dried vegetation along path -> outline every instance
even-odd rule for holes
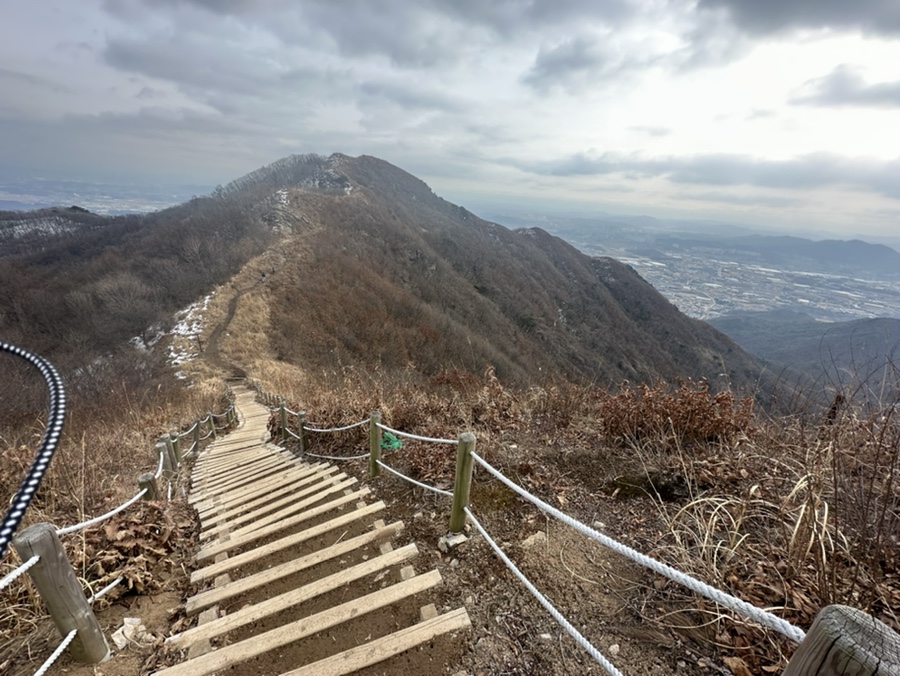
[[[392,540],[404,530],[402,521],[386,524],[380,517],[385,503],[365,501],[371,491],[329,464],[310,464],[296,459],[290,452],[266,442],[268,413],[247,389],[235,389],[235,400],[242,422],[236,431],[210,445],[194,464],[191,500],[201,521],[201,547],[196,556],[200,567],[190,575],[195,593],[186,600],[186,611],[197,623],[165,639],[169,647],[179,651],[184,660],[155,672],[165,676],[233,673],[276,674],[345,674],[376,665],[377,673],[427,673],[454,660],[455,642],[447,635],[465,630],[471,622],[464,607],[440,615],[428,601],[429,591],[443,581],[436,570],[417,573],[413,566],[418,551],[415,544],[394,547]]]

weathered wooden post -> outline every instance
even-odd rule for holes
[[[369,426],[369,440],[370,446],[369,469],[370,477],[377,477],[380,473],[380,466],[377,464],[381,457],[382,432],[379,426],[381,419],[381,415],[379,411],[374,411],[370,413]]]
[[[161,440],[165,446],[166,452],[169,458],[170,465],[174,473],[177,472],[179,466],[179,462],[174,450],[172,438],[169,434],[163,434]]]
[[[858,609],[841,605],[830,605],[820,610],[804,640],[793,655],[782,676],[833,676],[848,674],[856,676],[870,676],[886,674],[900,674],[900,636],[884,623]]]
[[[77,633],[69,648],[74,659],[82,663],[97,664],[109,658],[109,649],[100,626],[65,554],[54,527],[47,523],[37,523],[23,530],[13,538],[14,547],[24,562],[38,554],[40,561],[28,571],[54,622],[64,638],[75,628]]]
[[[195,422],[193,430],[193,439],[192,441],[193,451],[195,455],[199,454],[200,449],[201,425],[199,417]]]
[[[175,459],[178,466],[180,466],[182,459],[182,453],[180,439],[180,435],[177,433],[171,436],[171,444]]]
[[[279,403],[279,412],[281,431],[281,438],[283,444],[288,440],[288,431],[287,408],[284,399],[281,399]]]
[[[143,495],[143,500],[159,500],[159,492],[155,475],[153,472],[144,472],[138,476],[137,481],[140,489],[147,489],[147,492]]]
[[[305,428],[307,423],[305,411],[299,411],[297,415],[297,426],[298,430],[300,453],[302,455],[306,453],[307,447],[307,433]]]
[[[464,509],[468,506],[473,467],[472,453],[475,448],[476,439],[474,434],[470,432],[465,432],[459,435],[456,470],[449,528],[451,533],[458,533],[464,531],[466,520]]]
[[[165,443],[161,440],[155,444],[155,449],[158,455],[162,457],[163,476],[167,478],[171,477],[174,472],[174,468],[172,464],[171,456],[169,454]]]
[[[213,440],[217,440],[217,432],[216,427],[215,420],[211,412],[207,412],[207,418],[209,422],[211,436]]]

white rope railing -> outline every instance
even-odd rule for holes
[[[11,584],[13,581],[26,572],[32,567],[38,563],[40,559],[40,555],[34,555],[29,559],[18,567],[9,573],[0,580],[0,591],[1,591]]]
[[[442,489],[419,482],[405,475],[393,468],[387,465],[380,460],[376,460],[376,462],[379,466],[393,474],[421,488],[449,497],[453,498],[453,493]]]
[[[426,442],[449,444],[457,445],[458,440],[454,440],[441,438],[435,438],[422,436],[400,431],[377,422],[377,426],[384,431],[389,432],[398,436]]]
[[[159,479],[162,474],[164,462],[164,453],[160,450],[157,469],[154,475],[154,479]]]
[[[576,520],[528,492],[513,482],[473,452],[471,457],[493,476],[522,497],[567,525],[605,546],[650,569],[735,612],[743,615],[764,626],[771,628],[798,643],[802,642],[805,636],[805,632],[781,618],[711,586],[689,575],[639,552],[595,530]]]
[[[321,433],[331,433],[344,431],[358,427],[369,423],[369,419],[364,419],[364,420],[351,424],[339,427],[327,428],[322,428],[318,426],[303,425],[303,429],[307,431]]]
[[[125,509],[141,498],[146,493],[148,489],[144,488],[130,499],[121,505],[107,513],[74,525],[56,530],[56,534],[59,536],[80,530],[99,523],[117,514]]]
[[[201,441],[204,441],[212,436],[212,431],[208,431],[205,435],[200,438]]]
[[[346,461],[357,460],[370,457],[369,453],[351,456],[342,457],[338,456],[323,455],[307,452],[305,452],[305,455],[315,458],[322,459],[340,461]]]
[[[124,580],[124,576],[119,576],[119,577],[102,589],[88,598],[88,603],[93,604],[97,600],[101,598],[108,593]]]
[[[500,559],[567,633],[586,651],[612,676],[623,676],[621,672],[570,623],[534,586],[506,555],[473,515],[467,506],[464,511],[475,527]]]
[[[77,633],[77,629],[72,629],[62,641],[60,644],[42,665],[35,671],[34,676],[43,676],[53,665],[62,653],[74,639]]]

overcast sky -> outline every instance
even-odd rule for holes
[[[850,235],[860,233],[896,235],[900,226],[900,0],[57,0],[0,0],[0,174],[216,185],[294,152],[375,154],[425,179],[438,194],[461,204],[548,200],[554,205],[661,216],[707,218]]]

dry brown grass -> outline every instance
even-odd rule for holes
[[[795,418],[772,419],[754,414],[750,401],[735,401],[728,393],[711,394],[702,383],[684,382],[677,388],[623,388],[616,395],[566,384],[509,392],[489,370],[483,378],[448,370],[426,381],[411,371],[389,374],[348,369],[313,375],[272,368],[266,372],[287,396],[290,408],[306,410],[309,421],[324,425],[341,425],[365,418],[371,410],[380,410],[387,425],[420,434],[453,438],[462,430],[476,431],[479,447],[538,492],[550,490],[551,503],[579,483],[605,483],[616,497],[633,500],[639,517],[624,538],[653,555],[705,581],[807,628],[821,606],[842,602],[862,609],[900,629],[896,610],[900,605],[900,570],[898,566],[900,441],[897,402],[876,411],[847,410],[829,425],[804,426]],[[740,657],[753,671],[782,668],[793,646],[780,636],[747,623],[672,583],[662,583],[647,573],[627,604],[647,620],[733,658]],[[585,448],[610,456],[622,474],[601,479],[575,473],[562,479],[558,471],[503,451],[513,443],[534,443]],[[436,453],[433,446],[407,442],[389,461],[415,478],[446,488],[452,485],[454,453]],[[365,452],[367,442],[364,428],[337,435],[311,436],[320,452],[343,454]],[[641,503],[650,500],[658,516],[649,520]],[[622,489],[622,476],[631,476],[632,498]]]

